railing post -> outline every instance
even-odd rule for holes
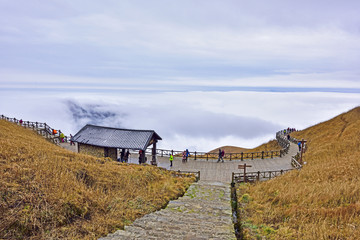
[[[264,159],[264,151],[262,151],[262,159]]]
[[[234,172],[232,172],[232,183],[236,182],[235,181],[234,176]]]
[[[251,158],[253,161],[253,153],[251,153]]]
[[[257,181],[260,181],[260,171],[258,171],[257,174]]]
[[[200,180],[200,171],[198,171],[198,180]]]
[[[283,174],[283,170],[281,170],[280,173],[281,176]]]
[[[206,153],[206,159],[208,162],[208,153]]]
[[[195,150],[194,155],[194,160],[197,160],[197,152]]]
[[[241,152],[241,161],[243,161],[243,152]]]
[[[228,154],[230,155],[230,160],[229,158],[230,162],[232,159],[232,153]]]

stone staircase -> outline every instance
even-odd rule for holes
[[[156,212],[147,215],[134,221],[131,225],[125,227],[125,230],[119,230],[114,233],[99,239],[101,240],[142,239],[168,239],[175,240],[179,239],[198,240],[205,240],[236,239],[232,219],[232,215],[230,189],[230,185],[225,183],[200,181],[191,185],[183,197],[170,202],[166,208]]]

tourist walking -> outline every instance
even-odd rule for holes
[[[141,150],[139,150],[139,164],[143,163],[142,162],[142,157],[143,151]]]
[[[190,155],[189,151],[190,150],[186,149],[186,161],[187,163],[188,158]]]
[[[124,162],[127,163],[129,159],[129,155],[131,155],[129,151],[130,150],[127,150],[124,156]]]
[[[121,158],[120,156],[121,162],[124,162],[125,150],[126,149],[122,149],[121,154]]]
[[[224,162],[223,157],[224,151],[222,151],[219,147],[218,160],[217,162],[220,162],[221,159],[223,163]]]
[[[301,151],[301,142],[299,141],[298,143],[299,151]]]
[[[173,165],[173,157],[174,159],[173,154],[170,154],[169,160],[170,162],[170,167],[174,166]]]
[[[186,155],[186,151],[183,151],[182,156],[182,162],[185,163],[186,161],[186,157],[187,159]]]
[[[65,137],[64,133],[61,132],[60,135],[60,139],[62,143],[64,143],[64,139]]]

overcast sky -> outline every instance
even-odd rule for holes
[[[143,0],[120,1],[114,0],[93,1],[71,0],[16,0],[12,1],[0,0],[0,114],[37,121],[51,122],[57,128],[73,133],[86,123],[119,127],[156,130],[163,138],[161,147],[174,149],[190,147],[199,150],[209,150],[214,147],[225,145],[237,145],[241,147],[252,147],[271,139],[279,128],[291,126],[303,128],[327,119],[359,105],[360,91],[360,1],[352,0],[283,1],[275,0],[248,1],[238,0],[183,0],[179,1]]]

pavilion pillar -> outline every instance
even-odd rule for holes
[[[157,140],[154,140],[152,151],[152,156],[151,165],[153,165],[157,166],[156,151],[156,146]]]

